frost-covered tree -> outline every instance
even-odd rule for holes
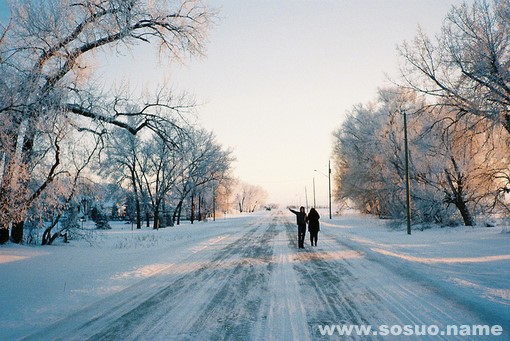
[[[475,0],[453,7],[445,18],[441,32],[433,40],[422,32],[418,33],[413,41],[402,44],[399,50],[404,62],[401,69],[405,81],[404,85],[434,98],[434,104],[443,106],[443,110],[448,110],[457,120],[466,115],[483,119],[504,127],[510,134],[510,2],[506,0]]]
[[[380,181],[381,160],[377,157],[379,149],[376,136],[382,125],[381,117],[377,115],[373,108],[359,105],[354,107],[345,120],[341,128],[334,132],[335,143],[333,152],[337,169],[335,176],[336,187],[340,189],[336,194],[336,201],[344,200],[348,198],[352,199],[360,210],[366,213],[381,214],[385,210],[381,206],[381,191],[384,185]]]
[[[133,195],[134,207],[136,218],[136,223],[137,229],[141,229],[142,219],[141,197],[142,193],[141,188],[141,177],[138,158],[142,151],[142,143],[139,136],[132,134],[125,130],[117,130],[112,135],[105,149],[104,157],[102,157],[99,166],[99,173],[108,177],[120,185],[127,184]]]
[[[423,122],[420,142],[424,145],[422,156],[417,162],[421,173],[417,174],[417,181],[444,194],[443,202],[447,205],[452,205],[457,211],[465,225],[472,226],[476,224],[476,215],[486,214],[506,207],[505,200],[501,194],[508,190],[507,176],[509,165],[507,156],[509,151],[508,139],[502,127],[497,128],[490,125],[484,120],[473,120],[466,117],[460,120],[453,115],[447,116],[436,108],[420,118]]]
[[[246,212],[250,213],[265,205],[267,200],[267,192],[260,186],[254,185],[239,181],[237,190],[236,199],[237,208],[241,213]]]
[[[216,207],[216,211],[221,212],[225,214],[232,212],[232,207],[235,203],[235,198],[236,190],[238,183],[238,179],[232,176],[227,175],[225,179],[217,184],[215,191],[216,198],[215,199]]]
[[[408,110],[417,110],[415,95],[410,92],[401,92],[394,89],[380,90],[378,101],[366,105],[358,105],[353,108],[341,128],[334,132],[334,156],[336,160],[337,170],[335,177],[335,181],[339,189],[336,194],[338,200],[352,199],[361,211],[382,216],[390,216],[394,217],[404,212],[405,198],[404,142],[402,112],[404,107]],[[415,125],[411,117],[409,125],[411,131]],[[413,168],[413,160],[411,156],[411,168]],[[410,132],[410,136],[417,135]]]
[[[51,0],[45,1],[22,0],[13,2],[11,22],[0,27],[0,125],[2,139],[0,146],[1,173],[0,182],[0,229],[3,235],[12,226],[12,240],[20,242],[28,210],[59,174],[65,174],[59,147],[61,136],[57,127],[63,125],[77,133],[97,136],[100,144],[112,128],[122,128],[135,135],[143,130],[150,130],[164,139],[168,138],[163,127],[169,124],[175,124],[175,113],[179,113],[190,105],[161,90],[154,97],[143,99],[133,99],[127,94],[104,93],[88,82],[92,57],[96,51],[106,48],[122,51],[135,44],[142,43],[158,47],[160,51],[170,57],[180,58],[185,54],[201,54],[203,49],[204,36],[212,16],[210,10],[199,1],[156,2],[140,0]],[[39,152],[40,146],[52,146],[43,161]],[[41,182],[33,186],[36,177],[42,178]],[[134,104],[139,104],[138,110],[134,111]],[[135,116],[139,119],[133,121],[128,120]],[[35,166],[46,163],[45,168]]]
[[[161,212],[164,205],[164,201],[167,196],[176,183],[177,171],[180,165],[174,161],[176,155],[182,152],[178,146],[173,146],[158,138],[154,138],[145,142],[141,152],[137,158],[138,168],[140,170],[141,182],[144,186],[143,190],[147,192],[152,210],[153,222],[153,229],[166,226],[166,224],[161,225]]]
[[[234,160],[231,150],[224,150],[222,146],[216,141],[214,134],[203,129],[190,129],[183,139],[179,144],[179,151],[173,161],[180,166],[176,170],[176,181],[173,189],[175,201],[175,206],[173,218],[179,224],[183,206],[187,198],[191,198],[190,208],[193,212],[190,216],[194,216],[195,197],[206,187],[212,184],[220,185],[228,179],[231,165]]]
[[[461,219],[465,225],[475,225],[475,215],[487,213],[497,206],[505,208],[504,194],[508,187],[503,186],[508,170],[508,159],[497,154],[507,155],[508,145],[500,139],[501,131],[497,132],[483,121],[460,120],[454,115],[447,115],[438,107],[431,106],[413,92],[391,89],[381,91],[377,102],[368,107],[356,106],[335,135],[334,153],[338,170],[336,174],[337,198],[349,198],[364,212],[401,219],[405,211],[405,185],[402,111],[406,110],[408,114],[412,208],[414,222],[429,222],[448,224]]]
[[[505,198],[508,191],[508,134],[510,130],[510,3],[505,0],[475,0],[452,8],[444,20],[441,32],[433,40],[420,31],[412,43],[403,43],[399,50],[404,62],[401,69],[404,80],[402,86],[426,95],[432,108],[429,112],[428,123],[435,128],[438,137],[433,143],[441,152],[435,155],[444,163],[442,175],[433,183],[443,188],[446,202],[455,206],[459,211],[465,224],[474,225],[476,211],[507,207]]]

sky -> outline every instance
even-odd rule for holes
[[[205,56],[180,63],[158,59],[154,53],[143,46],[123,55],[110,56],[99,63],[98,68],[106,80],[119,84],[125,82],[136,88],[166,82],[177,91],[185,91],[193,95],[198,103],[198,120],[203,127],[214,132],[219,143],[232,150],[237,160],[233,165],[235,175],[245,182],[263,187],[268,193],[270,202],[285,205],[313,205],[313,189],[315,184],[316,205],[325,206],[328,201],[328,161],[332,158],[333,132],[339,128],[347,114],[355,104],[376,100],[378,88],[389,85],[389,79],[397,78],[399,59],[396,46],[414,37],[419,26],[431,35],[439,32],[442,21],[452,4],[461,4],[461,0],[259,0],[248,1],[226,0],[209,0],[207,4],[218,10],[218,20],[209,33]],[[6,0],[1,0],[0,11],[5,8]]]
[[[357,103],[366,103],[376,98],[378,88],[389,84],[388,77],[394,78],[398,73],[397,45],[413,38],[419,25],[432,34],[439,32],[442,21],[452,4],[459,4],[461,1],[429,0],[319,0],[291,0],[221,1],[209,1],[211,6],[219,8],[221,19],[210,33],[206,58],[174,70],[172,81],[194,93],[206,103],[199,111],[204,126],[213,130],[222,144],[232,147],[237,158],[234,171],[243,181],[264,187],[268,192],[270,201],[286,205],[306,205],[306,192],[309,206],[313,204],[313,184],[315,180],[316,205],[328,205],[328,162],[331,158],[333,142],[332,132],[339,128],[348,111]]]

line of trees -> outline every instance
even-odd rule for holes
[[[402,61],[401,72],[403,81],[395,87],[381,90],[375,102],[354,107],[340,129],[334,132],[334,154],[337,169],[335,181],[337,186],[336,199],[341,200],[350,199],[364,212],[392,218],[402,218],[405,213],[405,180],[403,140],[403,113],[407,112],[410,152],[410,169],[412,192],[412,213],[414,223],[436,223],[444,225],[462,223],[469,226],[475,225],[478,217],[496,213],[509,216],[510,170],[510,135],[510,3],[505,0],[476,0],[452,8],[444,20],[441,32],[433,40],[420,30],[411,43],[405,42],[398,48]]]
[[[167,132],[167,137],[172,135],[172,145],[154,135],[151,139],[142,139],[127,132],[120,130],[115,133],[107,146],[98,166],[99,174],[116,181],[128,191],[134,202],[137,228],[141,228],[144,212],[147,223],[153,220],[153,228],[172,226],[175,220],[179,225],[183,206],[186,199],[191,199],[191,221],[195,219],[195,205],[199,204],[197,219],[201,220],[202,212],[207,211],[211,212],[213,200],[217,197],[216,192],[219,187],[229,183],[231,164],[234,160],[230,151],[224,149],[216,142],[213,134],[204,130],[190,127],[185,130],[179,128],[173,132]],[[202,211],[202,207],[205,202],[209,203],[206,209]]]

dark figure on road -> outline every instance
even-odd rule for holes
[[[320,230],[320,226],[319,222],[320,216],[316,210],[314,209],[316,208],[311,208],[309,213],[308,216],[308,228],[310,235],[311,246],[317,246],[318,234]]]
[[[307,216],[305,212],[305,208],[304,207],[300,207],[300,212],[296,211],[289,208],[290,211],[296,215],[298,228],[298,247],[300,248],[304,248],[304,241],[306,232],[306,228]]]

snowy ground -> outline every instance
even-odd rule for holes
[[[297,250],[295,219],[291,213],[274,211],[158,230],[132,231],[130,225],[116,224],[113,230],[97,233],[92,242],[78,241],[46,247],[31,247],[8,244],[0,247],[0,340],[28,339],[32,340],[69,339],[114,340],[286,340],[345,339],[334,332],[332,336],[324,335],[324,326],[369,326],[380,332],[380,326],[391,326],[397,334],[406,325],[438,326],[442,331],[449,325],[500,325],[504,330],[502,336],[466,337],[457,339],[510,340],[510,233],[500,233],[501,228],[462,228],[415,231],[410,236],[401,231],[388,231],[381,221],[356,215],[339,216],[329,220],[324,211],[318,246]],[[395,339],[371,333],[354,339]],[[413,339],[452,339],[452,337],[428,335]]]

